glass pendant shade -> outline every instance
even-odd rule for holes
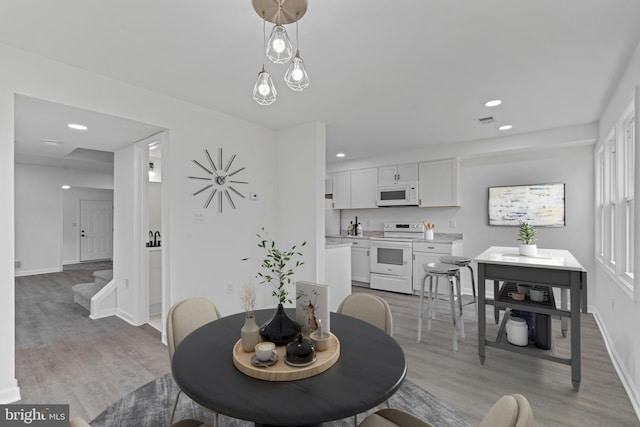
[[[253,97],[256,102],[261,105],[269,105],[276,101],[277,97],[277,92],[274,85],[270,75],[263,66],[262,70],[259,74],[256,82],[254,86]]]
[[[280,64],[290,61],[292,57],[292,46],[285,29],[282,25],[275,25],[265,47],[267,57],[274,63]]]
[[[310,83],[308,75],[305,68],[304,62],[297,51],[295,56],[291,62],[285,74],[284,79],[288,87],[295,91],[301,91],[308,87]]]

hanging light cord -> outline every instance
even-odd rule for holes
[[[263,71],[264,71],[266,59],[266,25],[265,12],[263,11],[263,46],[262,50],[263,56]]]
[[[297,11],[296,16],[296,51],[298,54],[299,50],[299,45],[298,28],[298,24],[299,20],[298,16],[299,14]]]

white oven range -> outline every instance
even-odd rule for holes
[[[370,250],[370,288],[375,289],[409,294],[413,294],[412,278],[413,240],[423,238],[424,234],[424,225],[420,222],[385,222],[383,237],[371,239]]]

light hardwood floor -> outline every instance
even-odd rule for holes
[[[451,352],[450,325],[443,322],[434,323],[432,331],[424,331],[422,343],[416,343],[417,297],[353,287],[354,292],[373,292],[385,298],[390,305],[394,319],[394,336],[404,350],[408,363],[408,378],[442,400],[474,424],[478,423],[496,400],[504,394],[523,393],[532,404],[537,426],[640,426],[639,421],[607,354],[602,337],[591,314],[582,314],[582,383],[579,392],[572,391],[569,366],[526,357],[496,349],[488,349],[485,366],[480,365],[477,354],[477,324],[473,305],[465,307],[465,327],[468,337],[459,343],[459,352]],[[92,419],[107,406],[138,387],[170,371],[166,347],[161,344],[159,332],[150,326],[134,327],[116,318],[92,321],[85,310],[73,303],[70,288],[74,284],[90,281],[90,270],[70,270],[60,273],[16,278],[16,372],[24,403],[69,403],[71,415]],[[554,321],[554,336],[560,352],[568,353],[568,340],[561,337],[558,321]],[[442,303],[442,313],[446,313],[446,305]]]

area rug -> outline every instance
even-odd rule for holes
[[[139,388],[107,408],[91,422],[91,427],[155,427],[166,426],[168,419],[178,388],[171,375],[167,374]],[[391,407],[407,411],[429,422],[435,426],[450,427],[470,427],[469,423],[450,408],[430,393],[405,379],[401,387],[390,400]],[[187,418],[197,419],[212,425],[214,420],[212,413],[201,407],[182,394],[180,398],[175,417],[175,421]],[[251,427],[253,423],[224,416],[219,416],[219,427]],[[353,427],[353,419],[349,418],[326,423],[327,426],[344,427]],[[368,414],[387,406],[384,404],[358,416],[360,421]]]

